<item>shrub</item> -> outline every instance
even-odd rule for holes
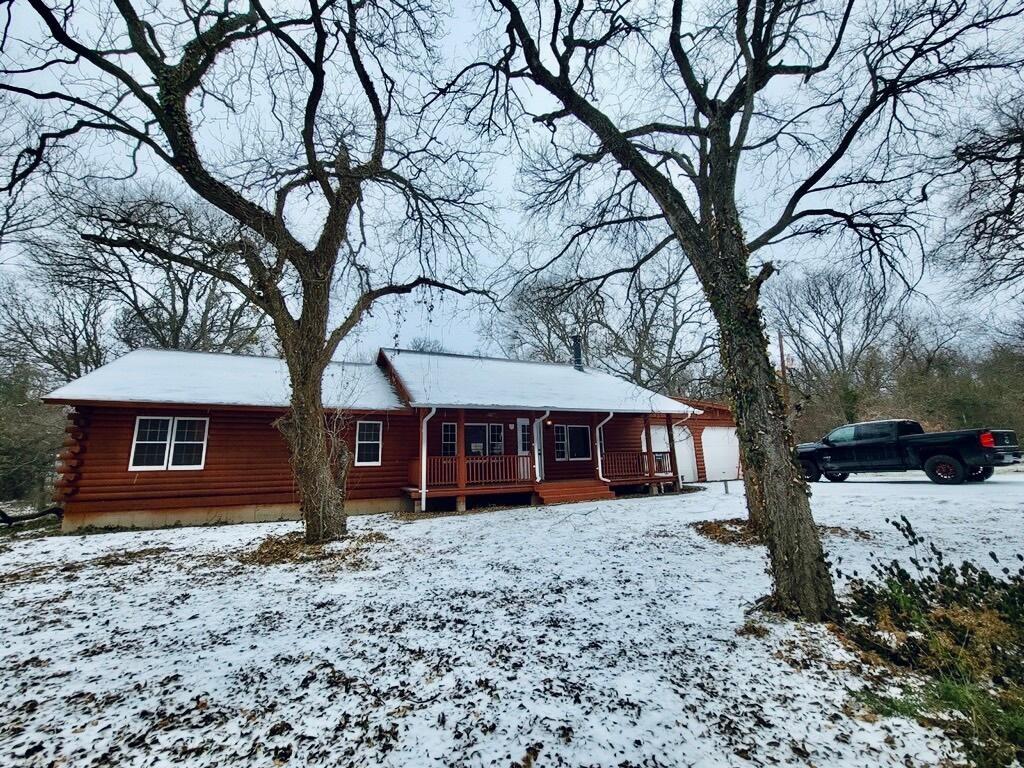
[[[957,566],[947,562],[939,548],[919,537],[906,517],[892,523],[920,555],[909,558],[910,570],[896,561],[872,565],[873,579],[851,579],[846,634],[857,646],[898,669],[925,675],[925,685],[897,697],[868,693],[864,701],[881,714],[912,714],[922,721],[943,728],[962,741],[967,756],[979,766],[1005,766],[1024,759],[1024,568],[1021,554],[1011,568],[1002,563],[990,552],[994,572],[967,561]]]

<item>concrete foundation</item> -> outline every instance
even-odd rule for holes
[[[75,512],[73,508],[65,513],[62,524],[62,531],[71,532],[85,528],[134,528],[143,529],[182,526],[215,525],[234,523],[256,523],[299,519],[299,509],[297,504],[270,504],[223,507],[188,508],[182,509],[97,512]],[[409,511],[413,505],[408,498],[394,498],[349,500],[346,504],[346,514],[351,515],[374,514]]]

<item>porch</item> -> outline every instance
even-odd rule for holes
[[[549,412],[469,411],[465,409],[431,410],[420,413],[420,455],[409,462],[407,493],[421,509],[423,499],[456,498],[457,509],[464,508],[467,496],[529,494],[534,502],[547,503],[613,498],[615,487],[644,485],[656,488],[666,484],[678,487],[674,446],[670,443],[667,450],[653,450],[652,423],[671,432],[673,417],[632,414],[565,412],[553,415]]]

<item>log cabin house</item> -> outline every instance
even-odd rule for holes
[[[708,455],[701,448],[701,436],[732,421],[720,405],[669,398],[581,364],[555,364],[381,348],[375,364],[333,362],[325,373],[323,396],[332,424],[349,445],[353,461],[347,485],[349,513],[442,509],[497,502],[551,503],[610,498],[625,490],[656,490],[706,478]],[[289,397],[286,364],[277,358],[145,349],[132,352],[49,394],[44,401],[69,407],[65,443],[59,457],[56,499],[63,505],[65,530],[86,527],[155,527],[169,525],[292,519],[299,515],[286,443],[273,422],[286,412]]]

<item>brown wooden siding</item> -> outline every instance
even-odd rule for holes
[[[260,411],[253,411],[152,408],[138,409],[92,407],[82,409],[75,418],[85,426],[77,427],[74,473],[64,475],[61,494],[68,510],[77,512],[191,508],[195,507],[293,503],[297,500],[285,441],[273,424],[277,414]],[[128,471],[136,416],[208,416],[210,420],[205,464],[203,470]],[[402,494],[410,461],[416,454],[418,421],[413,413],[350,416],[343,432],[351,447],[357,418],[383,421],[382,465],[378,467],[352,467],[349,477],[349,496],[354,499],[396,497]]]
[[[568,413],[561,412],[550,415],[545,421],[543,427],[544,476],[546,481],[556,481],[586,478],[596,478],[596,458],[593,446],[595,426],[605,417],[590,413]],[[590,426],[591,430],[591,459],[587,461],[555,461],[554,424]]]
[[[475,410],[465,409],[465,424],[502,424],[504,438],[503,455],[513,455],[517,453],[517,439],[516,424],[518,418],[528,418],[531,422],[541,414],[528,411]],[[458,413],[456,409],[438,409],[428,423],[427,435],[428,439],[427,456],[440,456],[442,424],[447,422],[458,423]],[[418,444],[414,453],[418,453]]]

